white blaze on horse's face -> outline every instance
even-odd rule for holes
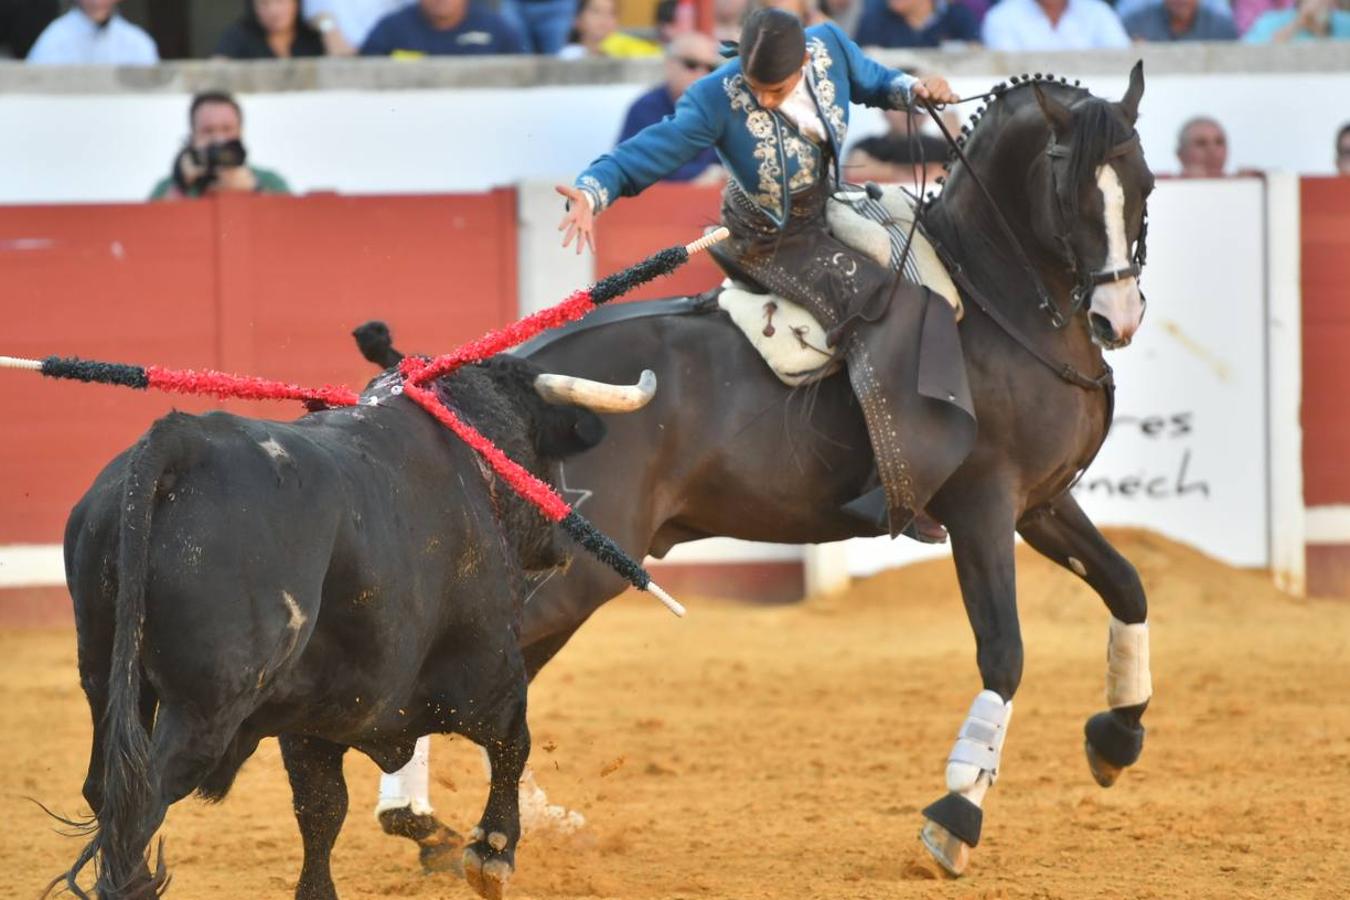
[[[1137,278],[1133,276],[1095,286],[1091,294],[1090,315],[1101,317],[1110,327],[1110,334],[1102,334],[1098,326],[1092,327],[1093,334],[1100,342],[1112,348],[1127,345],[1138,328],[1143,317],[1144,305]],[[1117,271],[1131,267],[1130,246],[1126,231],[1124,191],[1118,175],[1110,164],[1100,166],[1097,175],[1097,184],[1103,199],[1103,216],[1106,234],[1107,252],[1106,259],[1101,267],[1101,271]]]

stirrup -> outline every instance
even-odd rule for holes
[[[840,507],[846,514],[871,526],[882,533],[889,533],[889,510],[883,487],[878,486]],[[947,543],[947,532],[943,526],[923,511],[919,511],[901,533],[905,536],[921,543],[936,544]]]

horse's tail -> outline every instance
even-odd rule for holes
[[[159,482],[182,445],[176,414],[156,423],[134,448],[127,463],[119,521],[118,580],[107,706],[104,715],[103,793],[94,835],[66,877],[67,887],[82,897],[74,882],[80,868],[97,855],[99,860],[96,890],[104,897],[156,895],[168,882],[161,851],[158,865],[149,883],[132,883],[142,873],[149,839],[164,810],[151,760],[151,739],[141,719],[141,654],[149,565],[152,516]]]

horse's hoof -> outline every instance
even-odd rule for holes
[[[463,875],[462,854],[463,842],[459,835],[443,825],[439,832],[431,837],[419,842],[419,859],[424,873],[429,874],[450,872],[458,876]]]
[[[464,850],[463,857],[463,868],[464,876],[470,887],[481,897],[491,900],[502,900],[507,882],[513,871],[512,865],[504,859],[490,859],[485,862],[480,854],[472,846]]]
[[[1113,764],[1100,755],[1093,746],[1091,741],[1085,741],[1084,747],[1088,765],[1094,780],[1103,788],[1111,787],[1118,779],[1124,768]]]
[[[943,870],[952,877],[960,877],[969,865],[971,847],[942,826],[931,820],[927,820],[920,833],[920,841]]]

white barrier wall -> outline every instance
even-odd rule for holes
[[[527,179],[568,179],[615,142],[626,107],[647,85],[629,83],[518,88],[274,92],[244,95],[246,143],[255,163],[280,171],[297,191],[335,190],[346,193],[396,193],[482,190]],[[142,200],[167,168],[186,135],[187,93],[29,94],[0,91],[0,122],[8,139],[0,142],[0,203]],[[1147,157],[1157,172],[1175,172],[1175,137],[1181,123],[1198,112],[1216,115],[1229,129],[1231,168],[1251,167],[1314,174],[1332,173],[1334,133],[1350,119],[1350,71],[1323,74],[1165,75],[1148,78],[1139,129]],[[879,112],[855,108],[851,136],[853,140],[885,130]],[[1115,76],[1084,76],[1084,84],[1103,96],[1118,97],[1125,88],[1127,71]],[[986,91],[995,79],[983,76],[954,79],[958,92]]]

